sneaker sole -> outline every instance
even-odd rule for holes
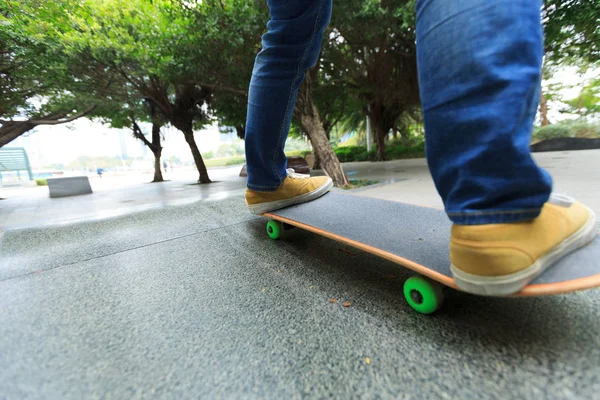
[[[253,214],[260,215],[269,212],[274,211],[293,205],[308,202],[316,199],[327,193],[333,186],[332,178],[329,178],[324,184],[313,191],[290,199],[280,200],[271,202],[261,203],[254,205],[249,205],[246,203],[248,210]]]
[[[538,259],[535,263],[523,270],[512,274],[495,277],[480,276],[467,273],[460,270],[455,265],[451,264],[451,269],[456,285],[463,291],[479,295],[494,296],[504,296],[516,293],[540,275],[557,261],[566,255],[582,247],[593,240],[597,233],[595,212],[588,208],[590,215],[588,220],[584,226],[563,241],[548,253]]]

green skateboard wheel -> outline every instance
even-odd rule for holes
[[[273,220],[269,220],[266,226],[267,234],[268,234],[270,238],[275,240],[279,239],[283,230],[282,228],[282,224],[280,222]]]
[[[424,314],[431,314],[440,308],[444,299],[442,287],[437,283],[420,276],[415,276],[406,280],[403,291],[406,300],[411,307],[418,312]]]

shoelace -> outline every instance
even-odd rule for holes
[[[294,169],[292,168],[288,168],[287,170],[286,168],[287,176],[293,179],[306,179],[310,178],[310,175],[296,173]]]

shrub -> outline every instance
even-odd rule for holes
[[[47,179],[45,178],[37,178],[39,179],[35,179],[36,185],[39,186],[47,186]]]
[[[207,168],[217,167],[221,166],[225,166],[243,164],[245,161],[245,157],[241,156],[233,156],[235,157],[215,158],[209,160],[205,160],[205,164]]]
[[[368,159],[367,152],[366,148],[359,146],[344,146],[338,147],[335,150],[336,155],[341,162],[364,161]]]
[[[549,139],[569,137],[573,137],[573,136],[569,128],[563,125],[557,124],[553,124],[545,126],[536,128],[533,135],[536,139],[541,140],[545,140]]]
[[[584,138],[593,138],[600,137],[600,125],[594,125],[578,121],[569,122],[564,125],[566,127],[571,131],[571,137]]]
[[[541,127],[535,127],[533,134],[534,141],[538,141],[557,138],[595,138],[600,137],[600,125],[596,124],[591,124],[584,121],[575,119],[576,120],[568,120],[557,123]]]

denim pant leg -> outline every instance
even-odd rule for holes
[[[535,164],[530,154],[529,144],[540,93],[541,66],[543,51],[543,38],[540,17],[541,0],[463,0],[459,1],[439,0],[417,0],[417,49],[420,89],[425,121],[427,160],[437,189],[442,198],[450,219],[457,224],[480,224],[514,222],[535,218],[550,195],[552,183],[549,175]]]
[[[287,136],[299,86],[304,79],[306,71],[316,64],[320,51],[323,34],[329,23],[331,15],[332,0],[267,0],[270,12],[270,19],[267,25],[267,31],[262,38],[262,49],[256,58],[250,85],[245,140],[248,179],[247,184],[248,188],[257,191],[272,191],[278,188],[286,175],[287,160],[283,150]]]

